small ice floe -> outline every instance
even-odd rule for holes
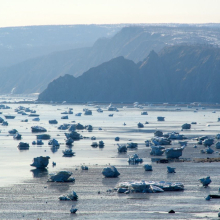
[[[88,166],[82,165],[81,168],[83,170],[88,170]]]
[[[104,143],[101,139],[101,142],[100,140],[98,146],[100,147],[104,147]]]
[[[117,169],[113,166],[109,166],[105,168],[104,168],[102,172],[103,175],[108,178],[114,177],[118,177],[120,174]]]
[[[84,115],[92,115],[92,111],[88,109],[86,109],[84,113]]]
[[[49,177],[48,182],[73,182],[76,180],[72,177],[70,177],[72,174],[72,172],[66,171],[59,171],[61,172],[49,174]]]
[[[142,167],[144,167],[145,171],[153,171],[152,166],[153,165],[146,164]]]
[[[45,169],[49,163],[49,161],[50,157],[48,156],[45,157],[41,156],[39,157],[33,158],[33,163],[29,165],[35,167],[38,169]]]
[[[28,150],[29,148],[29,144],[28,143],[20,142],[18,146],[17,146],[19,150]]]
[[[197,122],[191,122],[191,124],[197,124]]]
[[[41,135],[36,135],[37,137],[37,139],[48,140],[50,139],[50,135],[46,134],[39,134]]]
[[[209,194],[206,198],[205,196],[205,200],[209,201],[210,199],[211,201],[211,198]]]
[[[73,207],[75,206],[73,204],[70,210],[71,213],[74,214],[79,210]]]
[[[107,116],[112,117],[113,117],[114,114],[110,114]]]
[[[2,124],[2,126],[8,126],[8,122],[7,121],[3,121]]]
[[[181,183],[175,183],[162,181],[158,182],[152,181],[147,181],[141,180],[143,181],[122,182],[120,183],[115,187],[119,190],[116,191],[119,193],[123,193],[128,190],[132,191],[130,192],[143,193],[154,193],[168,191],[179,191],[184,190],[184,185]]]
[[[94,147],[98,147],[98,143],[96,142],[92,142],[91,146]]]
[[[201,143],[206,147],[208,146],[209,147],[214,144],[214,139],[210,138],[206,139]]]
[[[139,122],[138,125],[137,123],[138,128],[144,128],[144,125],[143,124]]]
[[[25,120],[21,120],[21,122],[28,122],[28,119],[23,119]]]
[[[127,152],[127,148],[126,145],[124,145],[120,144],[122,145],[118,144],[118,153]]]
[[[48,145],[56,146],[60,146],[60,145],[56,139],[53,139],[48,141]]]
[[[220,149],[220,142],[217,142],[215,146],[217,148],[215,149]]]
[[[175,170],[176,168],[167,167],[167,172],[170,173],[176,173]]]
[[[129,142],[131,143],[127,143],[127,148],[137,148],[138,146],[138,144],[137,143]]]
[[[32,126],[31,129],[33,133],[36,132],[47,132],[47,131],[44,127],[38,126]]]
[[[149,114],[145,111],[140,113],[142,114],[140,115],[147,115]]]
[[[159,130],[157,130],[154,132],[154,136],[157,137],[163,137],[163,132]]]
[[[85,129],[91,132],[93,129],[92,125],[89,125],[85,126]]]
[[[63,156],[66,157],[70,157],[74,156],[75,152],[72,151],[72,149],[66,149],[61,152],[63,152]]]
[[[182,125],[182,129],[191,129],[191,124],[186,123]]]
[[[40,118],[33,118],[32,121],[40,121]]]
[[[9,115],[5,115],[3,116],[7,119],[14,119],[15,117],[16,116]]]
[[[68,115],[64,116],[62,116],[61,119],[68,119]]]
[[[171,158],[176,159],[180,157],[181,155],[182,157],[182,152],[184,148],[185,147],[180,147],[182,148],[169,148],[165,150],[165,154],[167,158]]]
[[[56,162],[53,161],[52,164],[53,167],[56,166]]]
[[[65,133],[66,138],[72,138],[75,142],[75,140],[79,140],[83,138],[80,134],[75,131],[71,131],[70,133]]]
[[[39,117],[39,115],[34,113],[32,113],[28,115],[30,116],[28,117]]]
[[[96,140],[96,138],[97,137],[93,136],[92,135],[91,140]]]
[[[161,137],[153,137],[151,140],[151,141],[155,146],[162,145],[170,145],[171,144],[171,140],[167,138]]]
[[[215,153],[214,152],[214,150],[209,147],[206,149],[206,153],[209,154]]]
[[[49,124],[58,124],[58,121],[54,119],[55,120],[49,120]]]
[[[13,138],[17,140],[21,140],[22,135],[17,132],[17,133],[13,135]]]
[[[115,141],[119,141],[121,139],[119,137],[115,137]]]
[[[155,156],[161,156],[164,152],[164,150],[165,148],[161,146],[151,146],[151,150],[150,155]]]
[[[66,141],[66,145],[71,146],[72,146],[72,145],[74,142],[75,141],[71,138],[68,138]]]
[[[210,176],[205,177],[207,178],[202,178],[198,180],[201,182],[204,187],[206,187],[212,182],[210,178]]]
[[[36,140],[38,141],[34,141],[33,140],[32,145],[44,145],[43,141],[40,139]]]
[[[59,200],[64,201],[77,201],[78,200],[78,196],[75,191],[72,191],[72,192],[66,195],[63,195],[59,197]]]
[[[83,124],[78,123],[75,125],[75,128],[78,130],[82,130],[86,128],[82,125]]]
[[[177,132],[170,132],[172,133],[168,133],[163,136],[166,136],[168,139],[173,140],[179,140],[188,139],[183,135],[182,135]]]
[[[77,113],[74,115],[80,117],[82,114],[83,113]]]
[[[143,159],[142,158],[138,158],[140,157],[136,154],[132,155],[130,155],[128,161],[130,163],[134,163],[132,164],[138,163],[142,163],[143,161]]]
[[[157,121],[165,121],[165,117],[159,116],[157,117]]]
[[[98,107],[97,112],[102,113],[103,113],[103,111],[100,107],[99,109]]]

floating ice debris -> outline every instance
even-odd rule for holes
[[[142,167],[144,167],[145,171],[152,171],[152,166],[148,164],[146,164]]]
[[[171,144],[171,140],[166,138],[160,137],[153,137],[151,140],[151,141],[155,146],[160,145],[170,145]]]
[[[115,141],[119,141],[121,139],[119,137],[115,137]]]
[[[149,124],[150,123],[146,121],[145,124]]]
[[[97,137],[93,136],[92,135],[91,140],[96,140],[96,138]]]
[[[98,143],[96,142],[92,142],[91,146],[93,147],[97,147],[98,145]]]
[[[168,191],[179,191],[184,190],[184,185],[181,183],[175,183],[162,181],[158,182],[152,181],[147,181],[141,180],[143,181],[139,181],[123,182],[119,183],[116,188],[118,188],[118,192],[124,192],[129,189],[131,192],[148,193],[154,193]]]
[[[207,150],[206,148],[206,153],[209,154],[215,153],[214,152],[214,150],[209,147],[208,148]]]
[[[58,121],[54,119],[55,120],[49,120],[49,124],[58,124]]]
[[[11,134],[16,134],[18,131],[15,129],[11,129],[13,130],[9,130],[8,133]]]
[[[216,149],[220,149],[220,142],[217,142],[215,146],[216,146]]]
[[[113,166],[109,166],[105,168],[104,168],[102,172],[103,175],[108,178],[113,177],[118,177],[120,174],[117,169]]]
[[[70,177],[72,174],[72,172],[66,171],[59,171],[61,172],[49,174],[49,177],[48,181],[51,182],[73,182],[76,180],[72,177]]]
[[[98,130],[102,130],[101,126],[100,128],[99,126]]]
[[[108,111],[117,111],[117,108],[115,106],[114,108],[112,104],[110,104],[107,108]]]
[[[126,152],[127,152],[127,148],[126,145],[119,145],[118,143],[118,151],[119,153]]]
[[[140,157],[136,154],[132,155],[131,154],[128,160],[129,163],[142,163],[143,161],[143,159],[142,158],[138,158]]]
[[[206,153],[203,149],[199,151],[201,152],[200,153],[204,154],[205,153]]]
[[[138,125],[137,123],[138,128],[144,128],[144,125],[143,124],[139,122]]]
[[[202,143],[203,145],[207,147],[208,145],[209,147],[214,144],[214,139],[208,138],[210,139],[205,139]]]
[[[84,127],[89,131],[92,131],[93,129],[92,125],[88,125]]]
[[[1,104],[0,107],[0,109],[10,109],[10,107],[6,105]]]
[[[146,147],[149,147],[151,143],[149,140],[146,140],[145,143]]]
[[[187,146],[187,141],[179,141],[178,143],[182,146]]]
[[[164,150],[165,148],[161,146],[151,146],[151,150],[150,155],[155,156],[161,156],[164,152]]]
[[[169,137],[168,135],[168,139],[176,140],[180,140],[187,139],[184,135],[180,135],[180,134],[176,132],[171,132],[173,133],[168,133]]]
[[[35,118],[33,119],[31,120],[33,121],[40,121],[40,118]]]
[[[62,125],[61,125],[57,128],[60,130],[67,130],[69,128],[69,124],[64,124]]]
[[[209,194],[206,198],[205,196],[205,200],[209,201],[210,199],[211,201],[211,198]]]
[[[72,138],[74,140],[79,140],[83,138],[80,134],[74,131],[71,131],[71,133],[65,133],[66,138]]]
[[[81,130],[83,130],[85,127],[81,124],[79,123],[75,125],[76,129]]]
[[[113,117],[114,114],[110,114],[107,116],[112,117]]]
[[[131,143],[127,143],[127,148],[137,148],[138,146],[138,144],[137,143],[129,142]]]
[[[210,176],[205,177],[207,178],[202,178],[198,180],[201,182],[204,187],[206,187],[212,182],[210,178]]]
[[[182,148],[169,148],[165,150],[165,154],[167,158],[180,158],[178,157],[182,156],[182,152],[184,148],[185,147],[180,147]]]
[[[197,148],[196,144],[193,148]]]
[[[140,115],[147,115],[149,114],[145,111],[140,113],[142,114]]]
[[[88,166],[86,166],[82,165],[81,168],[83,170],[88,170]]]
[[[17,146],[19,150],[28,150],[29,148],[29,144],[28,143],[20,142],[18,146]]]
[[[176,212],[174,210],[170,210],[168,213],[171,214]]]
[[[186,123],[182,125],[182,129],[191,129],[191,124]]]
[[[56,146],[60,146],[60,145],[56,139],[51,139],[53,140],[48,141],[48,145]]]
[[[2,126],[8,126],[8,122],[7,121],[3,121],[2,124]]]
[[[158,130],[154,132],[154,136],[159,137],[163,137],[163,132],[159,130]]]
[[[71,213],[74,214],[79,210],[77,209],[75,209],[73,204],[72,207],[70,210]]]
[[[15,117],[16,116],[9,115],[5,115],[3,116],[7,119],[14,119]]]
[[[66,149],[61,152],[63,152],[63,156],[66,157],[70,157],[74,156],[75,152],[72,151],[72,149]]]
[[[92,115],[92,111],[88,109],[86,109],[84,113],[84,115]]]
[[[68,138],[66,141],[66,145],[72,146],[71,145],[73,144],[74,140],[72,138]]]
[[[165,121],[165,117],[159,116],[157,117],[157,121]]]
[[[33,140],[32,145],[43,145],[44,144],[42,140],[40,139],[36,140],[38,141],[34,141]]]
[[[32,132],[47,132],[47,131],[44,127],[38,126],[32,126],[31,128]]]
[[[167,167],[167,172],[170,173],[176,173],[175,170],[176,168]]]
[[[21,122],[28,122],[28,119],[23,119],[25,120],[21,120]]]
[[[32,166],[33,166],[39,169],[43,169],[46,168],[49,163],[49,161],[50,157],[48,156],[45,157],[41,156],[39,157],[33,158],[33,163],[29,165]]]
[[[100,107],[99,109],[98,107],[97,112],[102,113],[103,113],[103,111]]]
[[[216,137],[216,139],[220,139],[220,134],[217,134]]]
[[[68,193],[70,194],[60,196],[59,199],[59,200],[64,201],[68,201],[72,200],[73,201],[77,201],[78,199],[78,194],[77,196],[76,192],[72,191],[74,192]]]
[[[81,113],[76,113],[75,116],[79,116],[79,117],[83,114]]]
[[[17,132],[17,133],[13,135],[13,138],[17,140],[20,140],[22,136],[22,135]]]
[[[52,164],[52,166],[56,166],[56,162],[53,161]]]
[[[0,123],[3,123],[4,119],[0,117]]]
[[[69,131],[75,131],[76,129],[76,125],[72,125],[69,127]]]
[[[47,140],[50,139],[50,135],[46,134],[42,134],[40,135],[36,135],[37,137],[37,139]]]
[[[68,115],[66,116],[62,116],[61,119],[68,119]]]
[[[99,145],[98,143],[99,147],[104,147],[104,142],[102,141],[103,140],[99,141]]]

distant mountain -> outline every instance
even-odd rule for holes
[[[220,76],[220,49],[215,47],[194,45],[175,45],[177,46],[166,47],[158,54],[152,50],[143,62],[135,63],[122,57],[115,58],[94,68],[92,68],[77,78],[71,75],[67,75],[60,77],[49,84],[47,89],[40,94],[38,100],[41,101],[50,101],[85,102],[91,101],[106,102],[135,102],[133,101],[147,102],[219,102],[220,98],[220,90],[219,86]]]
[[[0,28],[0,67],[10,66],[17,63],[22,62],[26,60],[40,56],[46,55],[52,52],[72,49],[85,47],[92,46],[96,40],[102,37],[111,37],[126,25],[48,25],[46,26],[34,26],[16,27],[12,27]]]
[[[93,67],[97,66],[114,58],[122,56],[137,63],[146,58],[150,51],[153,50],[157,53],[164,47],[168,45],[174,45],[182,43],[197,44],[207,44],[220,45],[220,26],[210,25],[203,26],[193,25],[157,26],[148,25],[150,26],[136,26],[126,27],[110,38],[102,38],[96,41],[92,47],[88,47],[52,53],[48,55],[25,61],[16,65],[0,70],[0,75],[1,79],[0,86],[0,93],[10,93],[13,88],[14,93],[25,93],[42,92],[50,82],[60,76],[67,74],[76,76],[80,76],[84,72]]]

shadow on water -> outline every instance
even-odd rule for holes
[[[46,169],[32,169],[34,170],[29,170],[32,172],[33,178],[39,178],[48,176],[48,170]]]
[[[73,186],[74,184],[74,182],[70,183],[64,182],[50,182],[49,186],[47,187],[55,189],[61,193],[64,193],[69,190],[70,186]]]

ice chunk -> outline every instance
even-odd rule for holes
[[[145,171],[153,171],[152,168],[152,166],[148,164],[146,164],[142,167],[144,167]]]
[[[53,139],[49,141],[48,144],[49,145],[56,146],[60,146],[60,145],[56,139]]]
[[[210,176],[205,177],[207,178],[202,178],[198,180],[201,182],[204,187],[206,187],[212,182],[210,178]]]
[[[142,158],[138,158],[140,157],[136,154],[132,155],[131,154],[128,160],[129,163],[142,163],[143,161],[143,159]]]
[[[191,129],[191,124],[186,123],[182,125],[182,129]]]
[[[157,156],[161,156],[164,152],[164,150],[165,148],[161,146],[151,146],[151,150],[150,155]]]
[[[50,157],[48,156],[45,157],[41,156],[39,157],[33,158],[33,163],[29,166],[33,166],[39,169],[43,169],[46,168],[49,163],[49,161]]]
[[[44,127],[38,126],[32,126],[31,128],[32,132],[47,132],[47,131]]]
[[[70,177],[72,174],[72,172],[64,171],[59,171],[61,172],[49,174],[49,178],[48,181],[51,182],[74,182],[75,180],[75,179]]]
[[[167,172],[170,173],[176,173],[175,170],[176,168],[167,167]]]
[[[104,176],[109,178],[110,177],[118,177],[120,174],[117,169],[113,166],[109,166],[105,168],[104,168],[102,172],[102,173]]]
[[[59,200],[63,201],[62,200],[68,201],[72,200],[73,201],[77,201],[78,200],[78,196],[74,190],[73,192],[69,193],[70,194],[60,196],[59,199]]]
[[[185,147],[180,147],[182,148],[169,148],[165,150],[166,157],[169,158],[180,158],[178,157],[182,156],[182,152],[184,148]]]
[[[118,143],[118,151],[119,153],[126,152],[127,152],[127,148],[126,145],[119,145]]]

